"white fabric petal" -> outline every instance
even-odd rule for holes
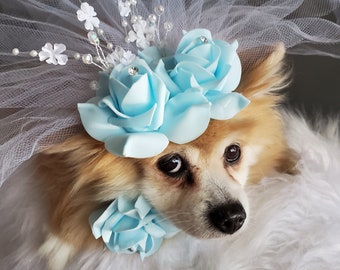
[[[66,65],[68,61],[68,56],[63,54],[59,55],[56,55],[55,57],[57,61],[58,64],[61,65]]]

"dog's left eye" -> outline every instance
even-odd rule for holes
[[[168,175],[172,177],[176,177],[182,174],[187,168],[186,162],[184,160],[179,154],[172,154],[161,157],[160,160],[159,158],[157,165],[159,170]]]

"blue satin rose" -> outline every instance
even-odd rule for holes
[[[161,245],[164,238],[170,238],[180,231],[163,217],[140,195],[136,198],[132,200],[124,196],[120,196],[115,200],[105,209],[98,210],[91,214],[90,219],[90,223],[93,234],[97,240],[100,236],[108,249],[113,252],[130,254],[138,252],[142,259],[155,253]]]
[[[184,93],[189,89],[198,89],[211,105],[210,113],[210,117],[214,119],[223,120],[230,119],[249,104],[249,100],[239,93],[233,92],[239,84],[241,76],[241,63],[236,51],[238,46],[237,40],[230,44],[221,40],[213,40],[210,31],[203,29],[195,29],[184,34],[173,57],[165,57],[161,59],[160,53],[156,47],[151,47],[138,54],[143,58],[152,66],[155,66],[155,71],[162,79],[166,84],[173,98],[180,93]],[[156,56],[157,64],[153,56]]]
[[[158,131],[163,124],[164,118],[165,105],[169,98],[169,92],[163,81],[152,71],[144,60],[138,58],[128,66],[121,64],[113,69],[110,75],[103,72],[100,75],[100,88],[97,93],[97,96],[86,103],[78,104],[78,108],[84,128],[91,136],[97,140],[105,142],[105,146],[108,151],[116,155],[139,158],[152,157],[162,152],[169,142],[166,135]]]

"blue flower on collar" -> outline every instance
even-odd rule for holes
[[[105,209],[98,210],[91,214],[90,219],[90,223],[93,234],[97,240],[100,236],[108,249],[113,252],[130,254],[138,252],[142,259],[155,253],[161,245],[164,238],[169,238],[175,235],[179,230],[163,217],[140,195],[136,198],[132,200],[125,196],[120,196],[115,200]]]

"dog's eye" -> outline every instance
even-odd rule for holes
[[[180,155],[176,154],[171,154],[162,157],[159,159],[157,165],[159,170],[168,175],[174,177],[176,177],[183,173],[187,168],[186,162],[184,160]]]
[[[241,155],[241,150],[239,145],[237,144],[233,144],[229,146],[225,149],[224,156],[225,161],[228,165],[232,165],[234,164],[240,159]]]

